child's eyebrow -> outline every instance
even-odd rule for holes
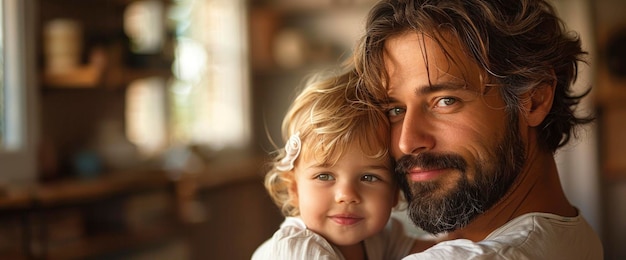
[[[383,165],[378,165],[378,164],[376,165],[369,165],[364,168],[369,169],[373,169],[384,170],[388,170],[391,168]]]
[[[307,167],[308,168],[331,168],[332,166],[328,163],[319,163],[317,164],[313,164]]]
[[[390,170],[390,167],[383,165],[377,164],[373,164],[371,165],[367,165],[363,167],[364,169],[371,170]],[[327,168],[327,169],[332,168],[332,165],[328,163],[321,163],[319,164],[314,164],[307,167],[308,169]]]

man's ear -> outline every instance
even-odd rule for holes
[[[530,101],[527,105],[527,121],[530,127],[535,127],[540,125],[549,113],[551,109],[553,102],[556,85],[556,79],[551,82],[547,82],[542,84],[538,86],[530,92]]]

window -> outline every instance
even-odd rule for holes
[[[135,52],[147,52],[158,51],[164,44],[162,40],[163,34],[158,32],[163,24],[156,21],[163,11],[166,15],[166,26],[173,35],[174,46],[173,79],[168,81],[156,78],[142,79],[132,83],[127,90],[126,122],[128,139],[136,145],[143,156],[152,156],[162,152],[164,148],[190,145],[206,147],[213,151],[225,148],[244,148],[249,144],[251,137],[251,124],[249,116],[249,88],[247,51],[246,0],[181,0],[173,1],[171,6],[164,8],[157,1],[145,0],[134,2],[125,13],[125,31],[132,41]]]
[[[5,110],[6,103],[6,99],[4,79],[4,75],[3,70],[0,70],[0,149],[4,149],[6,140],[6,109]],[[0,30],[0,68],[3,68],[4,54],[4,41],[3,32],[4,31]],[[3,12],[2,4],[0,4],[0,28],[3,28],[3,17],[2,10]]]
[[[174,143],[187,143],[204,145],[216,150],[227,147],[245,147],[251,139],[249,111],[249,79],[247,69],[247,37],[245,0],[178,0],[170,15],[176,26],[175,32],[177,45],[174,66],[175,79],[168,94],[170,106],[171,136]]]
[[[34,73],[34,54],[33,41],[27,41],[30,37],[29,33],[34,33],[33,22],[27,18],[26,12],[32,10],[30,5],[32,1],[12,0],[0,0],[0,47],[0,110],[0,182],[31,182],[35,180],[36,166],[36,151],[35,146],[37,142],[35,132],[36,115],[33,98],[35,98],[32,77],[25,76]]]
[[[0,150],[7,152],[15,151],[23,148],[24,137],[22,136],[24,127],[23,120],[23,101],[24,95],[23,82],[21,75],[24,71],[19,67],[24,64],[17,54],[20,50],[19,41],[19,36],[14,38],[11,36],[19,35],[17,26],[15,26],[10,22],[19,19],[18,14],[12,13],[10,9],[18,7],[16,1],[4,0],[1,5],[0,18],[0,25],[3,29],[0,35],[0,63],[3,68],[0,73]]]

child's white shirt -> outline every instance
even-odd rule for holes
[[[253,253],[252,260],[299,259],[315,260],[326,259],[331,260],[344,259],[338,249],[332,245],[320,235],[308,229],[302,220],[297,217],[287,217],[280,227],[269,240],[266,241]],[[400,221],[392,217],[382,231],[375,236],[365,239],[365,244],[368,260],[387,260],[400,259],[408,255],[414,243],[415,239],[405,233],[404,227]]]

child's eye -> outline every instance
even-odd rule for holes
[[[369,182],[374,182],[379,180],[381,179],[376,176],[372,175],[365,175],[360,178],[364,181]]]
[[[327,181],[334,180],[334,177],[332,175],[324,173],[317,175],[315,178],[322,181]]]

